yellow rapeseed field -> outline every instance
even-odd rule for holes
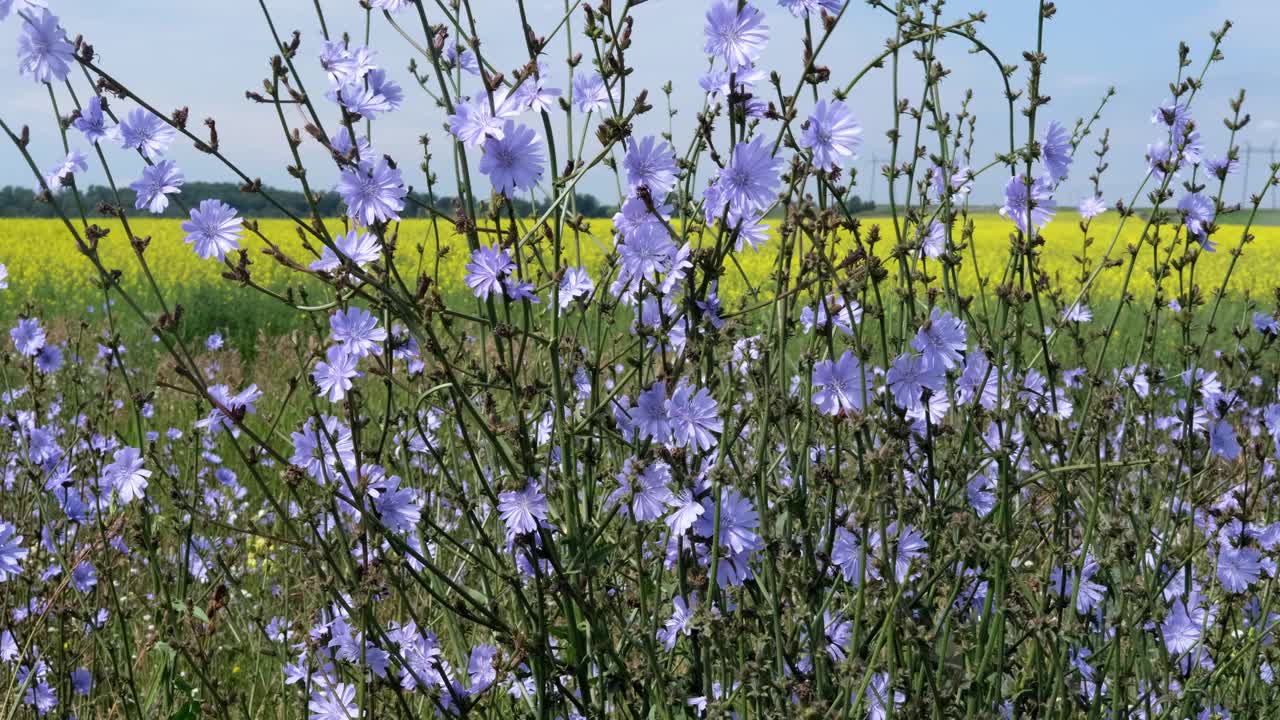
[[[0,304],[10,312],[27,301],[64,307],[99,301],[102,294],[93,287],[94,272],[61,222],[53,220],[0,220],[0,263],[8,266],[10,289],[0,297]],[[152,237],[146,255],[159,284],[170,299],[180,302],[198,292],[200,302],[234,301],[247,291],[220,277],[225,268],[217,262],[200,260],[184,241],[180,221],[168,219],[133,220],[135,233]],[[1248,245],[1228,287],[1233,296],[1269,297],[1280,284],[1280,227],[1254,227],[1255,241]],[[1074,216],[1062,214],[1046,228],[1041,266],[1054,278],[1054,284],[1071,293],[1079,288],[1077,258],[1082,252],[1082,234]],[[767,286],[777,247],[771,244],[756,252],[748,250],[737,255],[741,269],[731,263],[720,287],[722,298],[731,305],[745,295],[744,273],[752,286]],[[981,274],[999,276],[1007,259],[1010,224],[995,214],[976,215],[975,248]],[[417,245],[425,246],[423,271],[434,274],[436,244],[430,220],[409,220],[398,228],[403,271],[411,277],[417,272]],[[572,264],[580,261],[594,271],[613,245],[609,220],[593,220],[589,232],[565,241],[565,260]],[[1219,286],[1243,227],[1226,224],[1217,235],[1219,252],[1201,255],[1195,278],[1206,294]],[[107,267],[121,270],[125,288],[137,292],[144,290],[141,273],[121,229],[101,219],[113,232],[100,244]],[[242,244],[251,250],[253,279],[277,292],[300,282],[297,274],[260,253],[263,242],[247,232]],[[461,292],[467,249],[464,237],[443,237],[442,246],[451,249],[440,261],[438,272],[444,292]],[[264,220],[260,231],[304,265],[312,260],[288,220]],[[1094,221],[1089,234],[1094,240],[1086,252],[1095,264],[1116,233],[1120,218],[1111,213]],[[1104,271],[1094,286],[1093,301],[1116,297],[1123,280],[1124,267]],[[1130,287],[1134,295],[1149,297],[1152,288],[1150,248],[1144,250]],[[1143,221],[1131,218],[1120,235],[1112,256],[1127,259],[1125,247],[1136,241]],[[974,274],[973,258],[966,250],[961,282],[971,291]],[[881,222],[885,237],[892,237],[889,219],[866,218],[863,227]],[[883,241],[879,250],[887,254],[892,243]],[[341,230],[341,223],[334,220],[332,230]]]

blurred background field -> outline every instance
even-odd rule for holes
[[[169,301],[182,303],[187,311],[186,327],[193,336],[221,332],[237,345],[252,344],[259,335],[286,332],[298,315],[267,295],[243,291],[221,275],[227,268],[218,262],[201,260],[184,241],[180,220],[166,218],[131,220],[135,233],[152,238],[146,255],[157,281]],[[78,251],[62,222],[50,219],[4,219],[0,221],[0,263],[8,267],[9,287],[0,306],[0,321],[7,323],[28,308],[47,318],[75,319],[103,300],[92,266]],[[438,278],[443,294],[454,297],[466,293],[463,278],[468,257],[466,240],[427,219],[402,221],[397,238],[402,274],[411,279],[420,271]],[[1115,235],[1121,219],[1113,211],[1094,220],[1087,233],[1092,241],[1086,248],[1078,217],[1063,212],[1045,229],[1041,265],[1068,294],[1080,288],[1080,256],[1085,255],[1094,268]],[[1275,288],[1280,287],[1280,226],[1258,224],[1230,283],[1228,306],[1242,308],[1250,298],[1269,305]],[[976,292],[975,266],[982,276],[999,278],[1008,256],[1010,223],[995,213],[970,215],[975,224],[973,252],[965,249],[961,280],[965,293]],[[751,287],[767,298],[777,251],[776,239],[756,251],[746,249],[726,269],[719,288],[727,309],[751,301]],[[597,279],[614,244],[609,219],[589,220],[589,231],[565,239],[565,261],[586,266]],[[250,250],[252,280],[278,293],[309,287],[305,277],[261,253],[265,243],[247,231],[241,245]],[[1217,236],[1219,251],[1200,255],[1195,280],[1206,297],[1219,287],[1244,228],[1236,224],[1223,224]],[[108,268],[121,270],[123,286],[158,312],[122,231],[118,227],[100,244]],[[309,264],[316,256],[302,244],[290,220],[260,220],[260,232],[301,264]],[[1114,302],[1119,296],[1126,268],[1105,269],[1094,285],[1089,301],[1096,309]],[[1150,299],[1152,288],[1150,249],[1144,250],[1130,284],[1130,292],[1139,299]],[[1127,260],[1126,246],[1137,241],[1144,221],[1134,217],[1126,223],[1110,256]],[[863,216],[863,232],[880,223],[884,238],[893,237],[890,217]],[[542,290],[548,276],[536,265],[525,270]],[[893,243],[882,240],[876,252],[887,256]],[[1167,281],[1166,292],[1178,293],[1176,276]],[[340,233],[344,225],[335,219],[330,229]],[[538,248],[545,259],[550,248]],[[438,243],[435,228],[442,228]]]

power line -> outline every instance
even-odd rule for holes
[[[1251,160],[1254,155],[1267,155],[1269,166],[1275,166],[1277,154],[1277,144],[1274,140],[1268,148],[1254,148],[1250,143],[1246,143],[1244,149],[1241,153],[1244,157],[1244,166],[1241,193],[1241,204],[1246,206],[1249,202],[1249,179],[1251,167]],[[1271,201],[1271,209],[1278,209],[1276,189],[1273,185],[1270,189]]]
[[[875,184],[878,173],[877,168],[880,158],[873,152],[870,157],[870,177],[868,191],[869,196],[868,201],[873,204],[875,203]]]

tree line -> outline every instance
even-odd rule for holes
[[[184,185],[182,194],[187,198],[218,199],[236,208],[243,216],[251,218],[286,218],[285,212],[257,192],[244,192],[234,183],[189,182]],[[56,218],[52,205],[42,199],[27,186],[0,186],[0,218]],[[447,196],[430,197],[422,193],[413,193],[402,214],[406,218],[429,217],[428,206],[448,215],[454,214],[454,198]],[[279,205],[295,216],[306,217],[312,213],[302,192],[267,188],[267,192]],[[577,193],[576,210],[586,217],[610,217],[617,212],[617,206],[602,201],[590,193]],[[96,214],[95,209],[101,203],[115,204],[116,197],[109,187],[94,185],[80,191],[87,214]],[[325,217],[337,217],[345,212],[338,192],[319,192],[316,198],[318,211]],[[526,215],[546,210],[546,200],[534,204],[524,199],[515,199],[514,204],[517,215]],[[875,208],[874,203],[865,202],[856,196],[849,196],[846,204],[850,212],[866,212]],[[120,203],[129,208],[134,207],[136,194],[126,186],[120,189]],[[176,204],[171,203],[161,216],[177,218],[187,216]]]

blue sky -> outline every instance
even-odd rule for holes
[[[1264,151],[1280,140],[1280,56],[1272,38],[1280,19],[1280,3],[1251,0],[1065,0],[1047,30],[1044,93],[1053,98],[1041,117],[1068,124],[1091,113],[1109,85],[1118,91],[1098,126],[1112,129],[1111,167],[1104,179],[1104,192],[1110,201],[1131,195],[1143,173],[1145,147],[1158,136],[1150,124],[1150,109],[1167,96],[1176,68],[1177,42],[1188,41],[1197,70],[1210,46],[1208,32],[1228,17],[1236,23],[1224,46],[1225,60],[1212,68],[1194,109],[1211,156],[1225,151],[1227,102],[1241,87],[1249,90],[1246,108],[1254,119],[1239,140]],[[244,91],[259,87],[274,47],[256,0],[177,2],[157,0],[47,0],[71,35],[84,34],[96,48],[103,66],[161,109],[189,106],[194,123],[209,115],[217,118],[224,151],[250,174],[278,187],[297,187],[284,169],[290,160],[272,107],[246,102]],[[667,80],[674,82],[676,144],[684,145],[702,98],[696,77],[706,67],[701,45],[705,0],[651,0],[632,11],[636,18],[630,87],[648,87],[657,108],[637,124],[639,134],[665,129],[659,88]],[[406,88],[406,108],[374,123],[374,146],[398,158],[411,185],[421,187],[419,135],[432,136],[436,171],[449,182],[442,115],[406,72],[412,50],[381,17],[375,17],[371,37],[382,65]],[[944,101],[954,113],[965,88],[972,88],[978,122],[977,163],[985,163],[1007,140],[1007,116],[997,78],[988,60],[970,54],[964,42],[949,39],[938,51],[953,73],[944,84]],[[34,153],[42,167],[56,163],[61,155],[46,91],[15,72],[17,18],[0,23],[0,115],[11,125],[32,125]],[[1021,66],[1015,83],[1026,84],[1021,52],[1034,44],[1035,0],[951,1],[945,10],[946,19],[985,9],[990,16],[980,33],[1002,57]],[[881,49],[893,26],[886,14],[855,0],[821,59],[841,85]],[[859,193],[885,200],[883,180],[869,186],[872,157],[884,158],[892,95],[887,71],[872,71],[848,100],[865,128]],[[508,72],[523,63],[524,47],[518,33],[514,0],[473,0],[486,59]],[[800,63],[802,24],[769,0],[756,0],[768,16],[771,39],[761,65],[781,72],[789,88]],[[310,0],[266,0],[282,33],[296,28],[303,33],[302,58],[313,94],[325,86],[315,58],[320,40],[319,25]],[[321,0],[331,29],[364,36],[364,14],[355,0]],[[216,162],[186,147],[172,152],[190,180],[231,180],[230,174]],[[544,35],[563,15],[564,0],[526,0],[533,26]],[[1087,193],[1092,155],[1082,155],[1059,197],[1070,203]],[[0,184],[32,184],[15,150],[0,146]],[[548,54],[555,85],[567,85],[565,37],[560,35]],[[318,186],[330,186],[334,173],[312,143],[305,159]],[[585,188],[612,202],[617,195],[612,175],[600,171],[586,180]],[[117,150],[110,156],[118,178],[132,179],[140,170],[140,160]],[[994,175],[975,190],[979,202],[994,201],[1002,183]],[[1259,186],[1267,158],[1255,155],[1250,185]],[[918,75],[906,73],[902,84],[907,97],[918,96]],[[1229,185],[1228,199],[1240,199],[1243,187],[1238,177]],[[587,47],[581,35],[574,35],[575,52]],[[444,19],[428,2],[432,22]],[[1019,114],[1018,137],[1025,138],[1025,124]]]

